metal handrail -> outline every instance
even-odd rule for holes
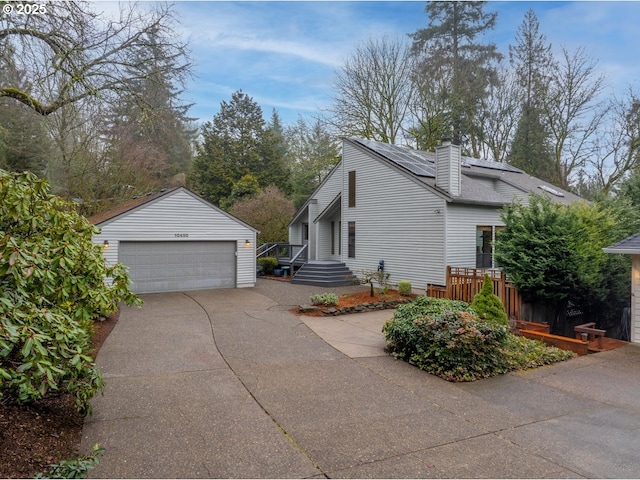
[[[279,259],[289,259],[292,257],[292,253],[295,247],[301,247],[301,250],[306,250],[306,245],[292,244],[284,242],[275,242],[273,243],[268,243],[260,245],[256,251],[257,255],[256,256],[257,259],[262,257],[269,256],[273,256]],[[281,250],[284,250],[285,254],[279,254]],[[300,252],[297,252],[293,257],[297,257]],[[272,252],[275,250],[275,253]]]
[[[301,249],[292,257],[290,261],[292,265],[295,263],[299,256],[300,257],[304,252],[304,258],[306,261],[306,252],[308,245],[309,244],[304,244]]]
[[[279,244],[277,243],[265,243],[267,244],[263,244],[258,247],[257,252],[256,258],[261,258],[259,257],[267,256],[267,253],[276,248]]]

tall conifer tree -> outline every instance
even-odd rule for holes
[[[484,8],[486,2],[467,2],[433,1],[427,3],[425,10],[429,18],[428,26],[413,33],[413,52],[419,61],[417,78],[430,83],[434,78],[441,79],[438,95],[444,100],[448,111],[448,122],[453,140],[464,147],[467,152],[477,157],[480,147],[481,126],[479,122],[483,99],[486,98],[488,86],[497,81],[496,68],[495,64],[502,57],[494,43],[480,43],[480,36],[494,28],[498,13],[485,13]]]
[[[509,164],[522,169],[534,176],[548,181],[555,184],[559,183],[554,173],[551,147],[549,141],[549,135],[542,122],[541,113],[541,103],[546,94],[550,76],[550,70],[553,66],[553,58],[551,52],[551,45],[547,43],[544,35],[539,32],[539,23],[534,11],[529,9],[516,34],[516,45],[509,45],[510,63],[514,69],[520,88],[520,94],[521,114],[511,148],[509,156]]]

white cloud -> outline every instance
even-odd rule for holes
[[[297,57],[303,60],[319,63],[332,67],[337,67],[341,62],[340,57],[320,48],[302,43],[271,38],[262,38],[255,36],[248,35],[244,36],[224,34],[220,34],[212,39],[209,45],[212,48],[218,47],[256,52],[265,52]]]
[[[181,21],[180,33],[189,40],[198,76],[187,94],[193,97],[203,118],[209,119],[218,111],[220,102],[229,100],[232,92],[242,89],[260,103],[267,117],[274,106],[281,112],[285,123],[295,121],[298,113],[313,113],[327,105],[331,96],[331,85],[334,73],[360,42],[387,34],[406,35],[428,25],[423,2],[183,2],[178,1],[175,6]],[[573,50],[581,45],[598,60],[601,71],[606,75],[618,95],[623,93],[620,89],[640,78],[640,67],[635,50],[640,43],[640,31],[635,24],[640,16],[640,2],[489,2],[487,11],[499,11],[496,29],[488,36],[508,58],[508,44],[514,41],[516,31],[528,9],[532,8],[539,18],[541,31],[557,50],[562,44]]]

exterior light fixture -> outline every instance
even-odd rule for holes
[[[109,247],[109,242],[108,240],[104,240],[103,245],[103,249],[108,249]]]
[[[245,240],[244,246],[245,248],[249,248],[251,244],[250,241],[251,240],[246,239],[248,240]]]

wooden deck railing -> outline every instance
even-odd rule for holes
[[[489,274],[493,282],[493,293],[499,297],[505,307],[509,318],[519,319],[521,302],[520,296],[514,286],[510,284],[504,273],[498,270],[475,268],[453,267],[447,265],[446,280],[446,287],[431,285],[427,285],[427,296],[438,298],[446,298],[454,300],[460,300],[469,303],[473,302],[473,297],[482,289],[485,273]]]

